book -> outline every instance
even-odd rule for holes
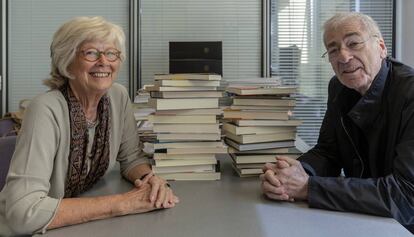
[[[157,111],[153,114],[158,115],[221,115],[223,112],[223,110],[219,108],[215,108],[213,109],[192,109],[174,110],[167,110]]]
[[[238,164],[242,164],[261,163],[271,163],[276,161],[276,155],[274,154],[265,155],[263,154],[246,154],[248,155],[242,154],[244,155],[238,154],[230,154],[231,158],[233,159],[234,163]],[[284,154],[284,156],[287,156],[293,159],[296,159],[300,156],[298,155],[288,154]]]
[[[140,108],[142,109],[138,109],[134,110],[134,116],[135,120],[147,120],[148,116],[156,111],[152,108]]]
[[[158,174],[167,173],[187,172],[214,172],[216,169],[216,165],[210,164],[206,164],[202,165],[192,165],[180,166],[168,167],[170,166],[164,167],[155,167],[157,166],[152,167],[153,172],[158,175]]]
[[[233,121],[236,125],[241,126],[298,126],[302,124],[302,121],[300,120],[235,120]]]
[[[134,98],[133,103],[136,104],[143,104],[147,103],[149,98],[150,98],[150,94],[148,92],[141,90],[139,90]]]
[[[225,132],[225,136],[241,144],[257,143],[266,142],[280,141],[291,140],[295,139],[297,133],[293,132],[282,133],[264,134],[257,134],[239,135],[235,135],[231,133]]]
[[[289,153],[289,149],[288,147],[280,148],[265,149],[259,150],[241,151],[240,151],[235,148],[230,146],[228,149],[228,153],[231,154],[231,153],[244,154],[270,154],[285,153]]]
[[[153,155],[153,159],[156,160],[169,160],[173,159],[180,160],[196,160],[194,159],[201,160],[208,160],[215,159],[215,154],[174,154],[162,153],[158,153],[158,151],[156,151]]]
[[[262,110],[281,111],[292,111],[294,108],[294,106],[266,106],[248,105],[231,105],[230,108],[232,110]]]
[[[287,141],[267,142],[260,143],[242,144],[238,143],[228,138],[225,138],[227,144],[235,148],[239,151],[250,151],[255,150],[270,149],[277,148],[290,147],[294,146],[294,140]]]
[[[153,131],[156,133],[220,133],[219,124],[154,124],[153,127]]]
[[[249,85],[260,86],[280,86],[281,84],[281,78],[279,77],[272,76],[272,78],[266,78],[262,77],[256,78],[252,77],[246,78],[242,78],[232,79],[226,82],[228,86],[236,86],[236,87]]]
[[[256,95],[233,95],[232,97],[236,99],[254,99],[258,100],[260,99],[277,100],[295,100],[295,98],[290,95],[286,95],[284,94],[280,95],[262,94],[258,94]]]
[[[262,163],[275,162],[276,160],[276,156],[272,154],[270,155],[262,155],[264,154],[258,155],[246,155],[230,154],[231,158],[233,159],[234,163],[238,164],[255,163]]]
[[[289,118],[288,112],[282,112],[262,111],[251,111],[231,110],[224,110],[223,113],[223,118],[228,119],[240,119],[257,120],[261,120],[259,119],[266,120],[288,120]]]
[[[152,167],[169,167],[182,166],[201,165],[216,164],[217,162],[218,161],[214,158],[210,159],[180,159],[182,160],[176,159],[159,159],[153,160],[153,163]]]
[[[172,123],[183,124],[192,124],[207,123],[211,123],[216,124],[216,115],[149,115],[148,117],[148,121],[154,123],[154,124],[159,123],[168,124]]]
[[[183,109],[187,109],[208,108],[218,108],[219,106],[218,102],[218,98],[206,98],[198,99],[194,98],[190,99],[166,99],[150,98],[149,101],[149,105],[157,110]]]
[[[219,172],[186,172],[182,173],[166,173],[158,174],[158,176],[166,180],[173,181],[190,181],[190,180],[194,181],[213,180],[220,180],[221,178],[221,173]]]
[[[168,134],[157,134],[157,139],[160,141],[216,141],[221,139],[221,137],[219,133],[210,133],[212,134],[205,133],[201,134],[181,133],[170,133]]]
[[[230,86],[226,88],[226,91],[234,94],[241,95],[259,95],[266,94],[279,95],[283,95],[292,94],[297,92],[297,88],[295,87],[279,86],[262,86],[248,85],[240,86],[234,85],[236,86]]]
[[[168,154],[226,154],[229,152],[228,151],[227,147],[198,147],[194,148],[171,148],[163,149],[162,151],[166,152]]]
[[[236,135],[253,134],[262,134],[279,133],[292,132],[296,132],[296,127],[294,126],[285,126],[281,127],[269,126],[258,126],[260,127],[254,126],[248,126],[242,127],[229,123],[223,123],[222,130]]]
[[[263,172],[262,168],[243,168],[241,169],[237,168],[233,163],[232,166],[233,168],[239,176],[240,177],[252,177],[257,176],[263,173]]]
[[[296,106],[296,100],[292,99],[265,99],[259,98],[255,99],[249,98],[233,98],[233,105],[244,106],[269,106],[288,107],[292,107]]]
[[[155,86],[149,86],[145,89],[150,92],[157,91],[167,91],[171,92],[186,91],[216,91],[217,89],[217,87],[173,87],[169,86],[165,87],[161,86],[157,86],[153,85]]]
[[[261,169],[265,166],[264,165],[263,163],[253,163],[239,164],[233,163],[233,166],[238,169]],[[267,162],[270,163],[275,163],[273,162]]]
[[[223,93],[220,91],[151,91],[151,97],[154,98],[219,98],[223,97]]]
[[[153,130],[153,124],[150,122],[148,121],[142,120],[137,122],[138,132],[151,132],[152,134]]]
[[[182,87],[201,87],[205,86],[210,87],[216,87],[220,86],[220,81],[212,81],[194,80],[155,80],[154,85],[159,87],[163,86]]]
[[[160,149],[179,148],[215,148],[215,147],[219,148],[226,147],[221,141],[217,142],[215,141],[213,142],[173,142],[161,143],[157,143],[153,144],[155,150],[156,149]]]
[[[181,73],[177,74],[155,74],[154,76],[154,80],[221,80],[221,75],[215,74],[192,73],[191,73]]]

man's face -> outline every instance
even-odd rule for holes
[[[377,36],[371,35],[364,28],[359,21],[355,20],[344,23],[335,29],[327,29],[324,35],[324,42],[328,53],[328,57],[334,71],[340,82],[347,87],[355,90],[363,95],[368,89],[381,68],[382,60],[386,57],[387,51],[384,41]]]

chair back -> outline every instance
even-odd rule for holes
[[[0,190],[3,190],[2,189],[5,184],[7,175],[9,168],[10,162],[13,155],[15,149],[16,141],[17,136],[8,136],[6,137],[0,137]]]
[[[17,132],[16,127],[17,123],[11,118],[3,118],[1,119],[0,120],[0,137],[13,136],[17,135]]]

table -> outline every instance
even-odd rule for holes
[[[360,214],[328,211],[308,208],[307,203],[291,203],[274,201],[267,199],[261,194],[259,178],[239,178],[231,168],[228,158],[222,156],[222,179],[218,181],[182,181],[170,182],[174,192],[180,197],[180,202],[175,208],[155,211],[148,213],[118,217],[50,230],[44,236],[56,237],[71,236],[97,236],[101,237],[110,236],[125,237],[129,236],[152,237],[187,237],[191,236],[202,237],[228,236],[247,237],[274,236],[287,236],[291,237],[302,236],[310,237],[371,236],[379,237],[384,236],[413,236],[403,226],[393,219]],[[85,196],[89,196],[118,193],[130,190],[132,185],[120,177],[118,170],[113,170],[95,185],[92,191],[88,191]]]

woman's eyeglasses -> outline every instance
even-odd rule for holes
[[[106,60],[110,61],[108,62],[113,62],[121,58],[120,57],[121,52],[115,49],[109,49],[105,51],[98,51],[100,50],[93,48],[91,48],[89,49],[79,51],[81,52],[81,54],[85,60],[90,62],[94,62],[100,59],[102,55],[105,55]]]

